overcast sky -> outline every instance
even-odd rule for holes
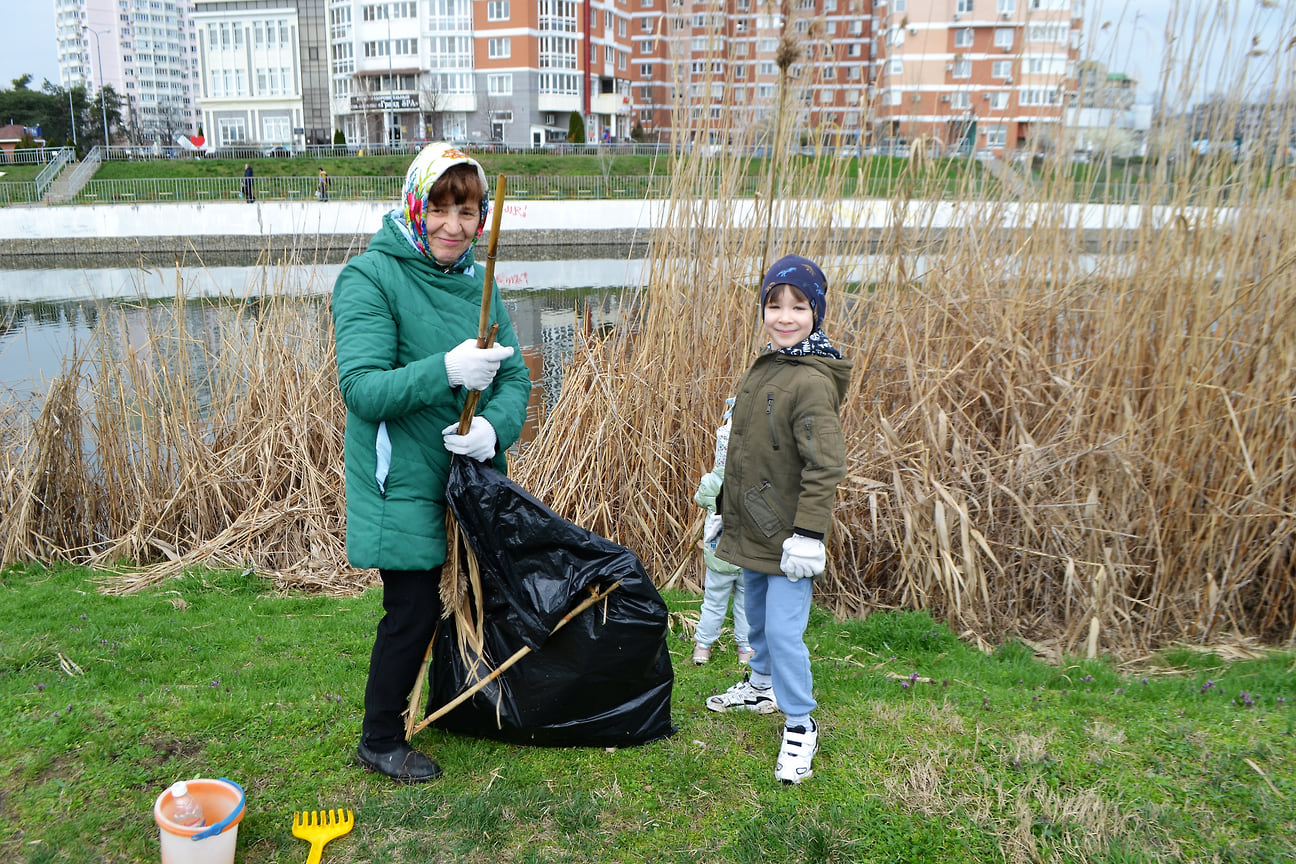
[[[1296,47],[1287,50],[1287,43],[1296,37],[1296,3],[1291,0],[1086,0],[1085,16],[1089,54],[1106,63],[1112,71],[1123,72],[1139,80],[1139,94],[1148,99],[1161,88],[1163,63],[1169,42],[1167,27],[1179,42],[1167,54],[1177,63],[1171,81],[1184,81],[1194,100],[1220,88],[1220,82],[1237,80],[1245,62],[1248,80],[1257,88],[1270,87],[1277,71],[1288,88],[1296,87],[1291,71],[1296,64]],[[59,82],[55,37],[53,0],[0,0],[5,8],[3,19],[5,33],[0,55],[0,87],[9,88],[13,79],[24,73],[31,73],[35,89],[46,79]]]

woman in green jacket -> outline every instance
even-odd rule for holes
[[[445,142],[427,146],[408,168],[402,205],[387,214],[365,252],[351,260],[338,275],[332,298],[339,385],[347,410],[345,435],[346,549],[352,567],[378,569],[382,580],[384,616],[378,625],[365,694],[365,711],[357,761],[366,768],[407,783],[431,780],[442,772],[434,761],[406,744],[402,717],[441,612],[439,576],[446,557],[445,486],[453,453],[505,468],[505,451],[521,435],[531,384],[514,332],[497,290],[492,293],[490,321],[500,324],[495,348],[476,347],[484,275],[472,252],[485,224],[488,203],[486,175],[478,163]],[[469,390],[481,390],[478,413],[466,435],[457,434],[458,419]]]

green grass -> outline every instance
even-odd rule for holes
[[[708,667],[689,666],[686,633],[670,639],[676,674],[671,739],[620,751],[526,748],[428,731],[415,740],[447,770],[443,779],[420,787],[399,787],[352,765],[369,650],[381,607],[377,590],[349,599],[280,594],[253,574],[197,572],[133,597],[103,597],[86,570],[30,568],[0,573],[0,858],[7,862],[155,862],[159,851],[151,801],[174,779],[226,775],[245,786],[249,805],[238,835],[239,862],[303,861],[308,846],[290,835],[294,811],[348,806],[356,812],[356,830],[327,847],[325,860],[379,862],[812,862],[887,861],[977,862],[1290,861],[1296,854],[1296,674],[1291,653],[1268,652],[1234,663],[1188,648],[1167,651],[1136,670],[1097,660],[1046,666],[1015,641],[981,654],[922,613],[878,613],[863,621],[838,622],[816,608],[809,629],[823,739],[813,778],[800,787],[780,787],[771,776],[780,733],[778,717],[707,713],[702,700],[737,679],[731,644]],[[699,598],[670,593],[671,610],[695,617]]]
[[[30,182],[35,180],[38,175],[46,166],[45,164],[16,164],[0,163],[0,171],[4,171],[4,176],[0,178],[0,183],[11,182]]]
[[[249,160],[257,177],[291,177],[314,176],[321,166],[334,177],[403,176],[412,159],[412,155],[396,156],[364,156],[318,159],[304,157]],[[94,176],[97,180],[226,177],[241,177],[247,160],[215,159],[179,159],[148,161],[104,161]],[[600,175],[603,171],[597,156],[570,155],[558,156],[480,153],[475,155],[490,176],[497,173],[548,176]],[[607,160],[612,176],[643,176],[668,173],[670,160],[665,157],[655,160],[651,157],[623,155]]]

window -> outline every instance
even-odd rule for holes
[[[1051,88],[1024,88],[1019,93],[1019,104],[1036,106],[1057,104],[1058,100],[1058,91]]]
[[[1050,23],[1032,23],[1028,25],[1027,41],[1035,43],[1045,43],[1066,44],[1068,25],[1057,22]]]
[[[907,0],[893,0],[893,12],[902,13],[907,11]]]
[[[247,141],[246,118],[219,118],[217,122],[218,126],[218,138],[222,146],[226,146]]]
[[[899,106],[902,102],[902,94],[899,90],[889,89],[883,92],[882,104],[888,106]]]
[[[995,60],[992,65],[992,77],[1002,79],[1012,77],[1012,60]]]
[[[513,94],[513,77],[511,73],[487,74],[487,93],[492,96],[508,96]]]
[[[990,98],[989,101],[991,110],[1007,110],[1009,100],[1007,92],[997,91],[989,94]]]
[[[648,54],[652,52],[654,47],[654,41],[650,39],[639,41],[639,49],[640,53]]]
[[[291,127],[290,118],[283,116],[277,117],[262,117],[262,123],[261,142],[283,143],[291,141]]]
[[[904,62],[902,58],[893,58],[888,61],[887,72],[891,75],[901,75],[904,71]]]
[[[955,31],[955,35],[954,44],[956,48],[963,47],[971,47],[973,43],[973,30],[970,28],[962,28]]]
[[[511,56],[511,40],[507,37],[501,37],[488,39],[488,58],[495,59],[507,58]]]
[[[1006,135],[1007,127],[1004,125],[990,125],[985,128],[985,145],[992,147],[1003,147],[1006,143]]]
[[[971,98],[969,93],[964,91],[956,92],[951,95],[951,106],[953,109],[966,110],[971,107]]]
[[[974,11],[974,4],[973,0],[957,0],[956,7],[956,13],[970,13]]]
[[[958,78],[969,78],[971,75],[971,67],[972,65],[970,60],[963,59],[954,61],[952,72],[953,77]]]
[[[487,7],[487,21],[504,21],[510,19],[510,4],[509,0],[488,0]]]
[[[905,32],[904,28],[896,26],[888,29],[887,34],[887,44],[891,46],[896,46],[903,45],[905,40]]]
[[[653,76],[653,66],[650,64],[641,64],[640,69],[640,77],[646,79],[651,79]]]
[[[997,11],[1001,14],[1011,14],[1015,12],[1015,0],[997,0]]]
[[[1011,49],[1013,45],[1013,32],[1012,28],[996,28],[994,32],[994,46],[1004,49]]]

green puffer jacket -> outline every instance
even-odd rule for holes
[[[484,269],[468,258],[464,272],[442,273],[412,247],[387,214],[365,253],[353,258],[338,275],[332,297],[339,385],[347,410],[345,438],[346,546],[348,559],[353,567],[408,570],[431,569],[446,559],[445,489],[451,458],[443,443],[442,429],[457,422],[468,391],[449,385],[444,363],[445,353],[478,333]],[[504,451],[519,438],[532,385],[516,337],[497,289],[492,296],[491,320],[500,324],[496,343],[515,347],[514,355],[503,362],[491,386],[481,395],[477,411],[493,425],[498,438],[494,467],[505,470]],[[380,455],[390,441],[389,468],[382,484],[378,479]]]
[[[791,356],[767,350],[758,357],[738,385],[723,487],[717,502],[724,526],[715,552],[720,559],[761,573],[779,574],[783,543],[796,527],[828,538],[837,486],[846,475],[845,444],[838,413],[848,385],[852,366],[851,360],[816,356]]]

